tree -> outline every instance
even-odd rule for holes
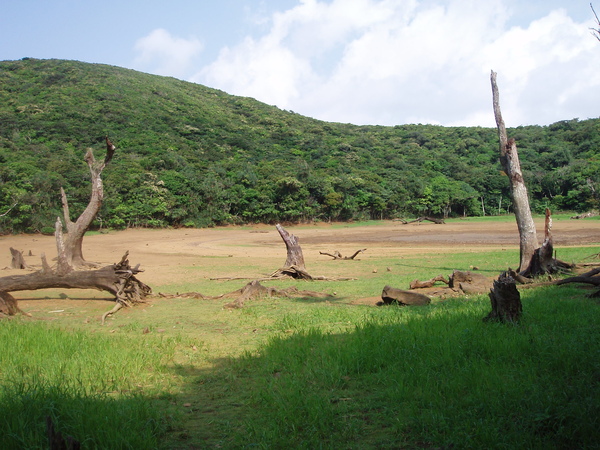
[[[493,98],[493,106],[495,118],[497,124],[499,140],[500,159],[502,166],[510,181],[510,190],[520,238],[520,263],[518,271],[523,271],[528,268],[538,244],[537,235],[535,225],[532,217],[527,190],[520,167],[520,163],[516,144],[514,139],[508,139],[505,125],[502,117],[500,108],[498,87],[496,81],[496,74],[493,70],[491,73],[491,79]]]
[[[599,28],[591,28],[592,34],[595,37],[600,41],[600,20],[594,9],[592,4],[590,2],[590,6],[595,17],[596,23],[598,24]]]
[[[114,295],[116,302],[115,307],[103,315],[102,323],[108,314],[114,313],[124,306],[129,306],[140,301],[152,291],[149,287],[135,278],[140,271],[139,266],[130,267],[127,251],[120,262],[103,268],[91,271],[75,271],[76,267],[91,265],[84,260],[82,253],[82,243],[83,237],[99,210],[103,199],[103,184],[100,175],[105,166],[112,158],[116,147],[106,137],[107,153],[103,162],[96,163],[91,149],[84,155],[92,176],[92,193],[87,207],[75,222],[70,221],[69,208],[64,189],[61,190],[64,218],[68,232],[66,238],[63,234],[61,220],[57,217],[55,229],[58,257],[56,268],[51,268],[42,254],[42,269],[36,272],[24,275],[9,276],[0,278],[0,313],[11,315],[20,311],[16,299],[9,293],[15,291],[45,289],[54,287],[88,289],[96,289],[106,291]]]
[[[92,190],[89,203],[83,212],[75,222],[71,221],[68,201],[64,190],[61,186],[61,192],[63,215],[64,220],[67,231],[67,235],[63,239],[61,227],[57,226],[56,233],[57,235],[57,245],[59,245],[59,254],[64,253],[64,263],[73,268],[94,265],[85,261],[82,251],[82,243],[85,233],[88,229],[99,211],[103,201],[104,193],[103,182],[101,178],[101,174],[106,165],[110,162],[114,154],[116,148],[112,143],[107,136],[105,139],[107,147],[106,155],[103,161],[99,163],[95,160],[92,150],[89,148],[84,158],[89,168],[91,175],[91,188]],[[60,217],[57,221],[57,225],[60,223]]]

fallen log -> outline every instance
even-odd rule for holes
[[[403,224],[420,223],[424,221],[428,221],[432,222],[436,224],[445,224],[445,223],[444,219],[437,218],[428,216],[424,216],[408,221],[404,219],[394,219],[399,221]]]
[[[128,259],[128,251],[118,263],[95,270],[71,271],[52,270],[43,255],[42,260],[43,268],[39,271],[23,275],[13,275],[0,278],[0,311],[7,310],[7,315],[15,314],[14,306],[10,304],[10,298],[7,302],[6,294],[11,297],[10,292],[28,290],[35,290],[53,288],[78,289],[94,289],[108,292],[114,296],[117,303],[114,308],[103,316],[103,321],[109,315],[114,313],[124,306],[130,306],[141,301],[151,292],[151,288],[140,281],[134,276],[143,271],[138,266],[130,267]]]
[[[431,299],[427,296],[422,294],[410,291],[394,288],[388,285],[386,285],[383,289],[381,297],[382,297],[382,302],[377,303],[378,306],[395,304],[406,306],[416,306],[427,305],[431,303]]]
[[[577,283],[588,284],[596,287],[600,286],[600,268],[596,268],[585,273],[575,276],[555,281],[554,284],[557,285],[562,285],[572,283]],[[600,297],[600,290],[598,290],[588,296],[590,297]]]

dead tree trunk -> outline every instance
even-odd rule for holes
[[[529,203],[527,189],[522,174],[516,144],[514,139],[508,139],[504,122],[501,113],[499,101],[499,93],[496,81],[496,73],[491,71],[491,79],[493,98],[493,105],[500,143],[500,160],[504,170],[508,176],[510,181],[510,188],[520,239],[520,263],[518,272],[526,270],[529,266],[538,243],[535,225],[532,217]]]
[[[492,311],[484,319],[484,321],[498,321],[504,323],[517,323],[520,319],[522,312],[522,304],[520,298],[520,294],[516,286],[515,280],[505,272],[494,282],[493,289],[490,290],[489,296],[491,301]]]
[[[82,251],[82,243],[84,235],[87,230],[96,216],[102,204],[104,195],[102,178],[101,180],[101,174],[105,166],[109,163],[113,156],[116,148],[106,136],[107,152],[103,162],[97,162],[94,157],[92,150],[89,148],[84,158],[89,168],[91,176],[91,188],[92,188],[90,200],[86,208],[74,223],[70,218],[69,207],[65,191],[61,187],[61,193],[63,216],[67,233],[63,240],[63,249],[66,263],[70,266],[74,268],[93,265],[85,261]]]
[[[11,264],[11,268],[18,269],[26,269],[29,267],[28,266],[25,262],[22,252],[11,247],[10,246],[11,257],[12,255]]]
[[[286,246],[287,256],[284,266],[271,275],[273,277],[284,275],[292,276],[293,278],[311,280],[314,278],[306,271],[303,253],[297,237],[289,233],[280,224],[276,224],[276,228],[284,242]]]
[[[45,289],[49,288],[84,289],[95,289],[108,292],[115,296],[118,308],[113,308],[113,312],[124,306],[130,306],[141,301],[151,292],[151,288],[137,279],[135,275],[141,272],[138,265],[132,268],[129,264],[127,251],[119,263],[108,266],[95,270],[61,272],[59,269],[55,270],[51,269],[43,255],[42,260],[43,268],[39,271],[23,275],[8,276],[0,278],[0,311],[5,310],[7,315],[13,315],[18,311],[16,300],[8,293],[16,291]]]

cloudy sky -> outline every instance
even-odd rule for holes
[[[600,117],[600,43],[589,30],[598,27],[588,0],[159,0],[4,0],[0,20],[0,60],[16,60],[24,57],[69,59],[120,66],[195,82],[236,95],[248,96],[296,113],[328,121],[386,125],[425,123],[449,126],[495,126],[491,101],[490,70],[496,71],[503,115],[507,126],[546,124],[573,118],[583,119]],[[600,15],[600,0],[595,9]]]

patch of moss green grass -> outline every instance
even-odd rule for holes
[[[167,402],[157,400],[168,385],[164,380],[169,376],[165,369],[172,359],[175,349],[175,341],[151,336],[140,336],[135,340],[128,336],[91,334],[80,330],[68,330],[44,323],[17,319],[0,321],[0,341],[4,343],[0,358],[0,449],[30,449],[47,448],[46,417],[51,418],[57,431],[72,436],[82,444],[82,448],[158,448],[172,420]]]

